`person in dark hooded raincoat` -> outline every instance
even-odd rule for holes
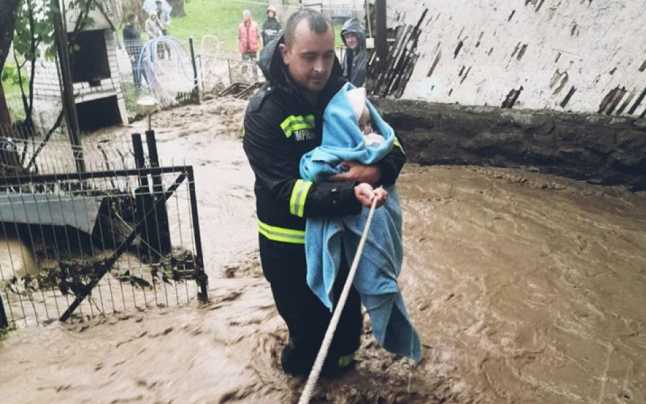
[[[267,46],[271,40],[278,37],[282,28],[280,23],[277,18],[277,13],[276,9],[273,5],[269,5],[267,9],[266,14],[267,17],[265,21],[262,26],[262,30],[261,34],[263,43],[263,47]]]
[[[341,32],[341,37],[347,49],[346,50],[342,64],[343,72],[343,76],[355,86],[360,87],[364,85],[366,79],[367,71],[368,54],[366,48],[366,44],[365,33],[358,19],[353,18],[346,21],[343,26]]]

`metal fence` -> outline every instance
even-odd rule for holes
[[[257,65],[257,59],[242,59],[241,55],[234,53],[225,51],[223,43],[214,35],[204,35],[196,45],[196,58],[200,90],[203,94],[207,94],[211,93],[218,94],[225,89],[234,86],[253,86],[264,81],[264,77],[260,69]]]
[[[137,113],[136,99],[146,95],[151,95],[157,100],[162,108],[189,103],[196,103],[205,94],[219,94],[232,86],[257,87],[257,83],[265,81],[256,60],[242,60],[241,55],[225,51],[222,43],[217,36],[208,34],[195,41],[190,39],[184,44],[170,37],[164,40],[146,42],[129,40],[124,41],[123,48],[118,57],[121,86],[130,116]]]
[[[136,100],[143,95],[150,95],[154,97],[162,108],[173,106],[199,102],[198,68],[192,40],[182,43],[171,37],[162,36],[146,42],[139,40],[124,40],[123,48],[118,54],[118,61],[121,86],[129,113],[137,113]]]
[[[197,296],[206,299],[207,281],[204,271],[193,170],[191,166],[159,167],[154,131],[146,132],[147,158],[141,136],[134,134],[132,149],[125,152],[101,146],[85,148],[83,156],[94,170],[76,173],[71,149],[63,142],[48,142],[32,167],[26,170],[24,164],[42,144],[33,140],[0,137],[0,158],[3,171],[0,175],[0,296],[9,325],[24,326],[43,324],[57,319],[78,318],[151,307],[188,304]]]
[[[60,127],[47,134],[42,134],[32,127],[22,125],[9,127],[0,126],[0,177],[20,174],[64,173],[75,172],[77,168],[77,159],[83,159],[91,167],[98,169],[112,169],[134,167],[132,153],[127,145],[118,145],[113,141],[101,143],[101,142],[86,144],[82,147],[72,145],[66,136],[64,127]]]

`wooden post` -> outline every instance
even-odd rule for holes
[[[194,79],[194,87],[192,93],[195,102],[199,103],[199,89],[198,74],[195,55],[193,38],[189,36],[189,45]]]
[[[6,329],[9,325],[8,321],[4,307],[1,293],[0,295],[0,330]]]
[[[386,0],[376,0],[375,5],[375,41],[376,41],[375,45],[379,68],[378,71],[381,71],[385,62],[387,54],[386,21]]]
[[[62,87],[63,108],[70,141],[73,147],[73,153],[76,165],[77,172],[86,172],[82,146],[80,140],[80,128],[73,90],[73,81],[71,72],[66,29],[63,23],[63,15],[58,0],[52,0],[51,4],[54,15],[54,21],[55,39],[60,69],[60,74],[62,82]]]

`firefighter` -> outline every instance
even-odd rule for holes
[[[397,147],[375,166],[365,166],[352,162],[346,162],[348,170],[326,182],[313,183],[299,179],[299,163],[302,155],[320,145],[322,133],[322,114],[329,101],[345,82],[334,49],[334,32],[330,21],[318,12],[304,8],[291,15],[280,39],[269,43],[261,52],[259,64],[267,80],[263,87],[251,98],[245,114],[243,147],[255,175],[255,189],[261,263],[264,275],[269,282],[278,311],[288,326],[289,340],[281,353],[281,362],[284,372],[293,375],[306,375],[311,368],[332,315],[307,287],[304,242],[304,230],[307,217],[332,217],[359,213],[362,206],[369,206],[374,197],[380,207],[388,194],[377,186],[394,184],[405,161],[404,153]],[[353,365],[353,355],[359,346],[362,324],[360,297],[353,287],[345,307],[323,369],[323,375],[336,376]],[[334,291],[337,299],[348,274],[348,261],[354,257],[343,257]]]

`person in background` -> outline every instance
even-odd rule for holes
[[[170,12],[171,11],[164,7],[161,0],[156,0],[156,13],[160,28],[163,35],[168,35],[168,29],[171,22]]]
[[[164,6],[161,0],[156,0],[156,11],[155,11],[157,18],[156,20],[162,35],[166,37],[169,33],[168,29],[171,21],[170,14],[170,9]],[[171,54],[170,48],[166,43],[162,44],[161,55],[160,57],[163,58],[166,53],[170,60]]]
[[[253,21],[251,13],[249,10],[243,10],[243,21],[239,24],[238,31],[238,43],[243,63],[242,72],[244,76],[247,71],[248,65],[251,65],[254,81],[257,81],[258,77],[256,63],[256,59],[260,40],[258,27],[255,21]]]
[[[280,23],[277,18],[276,8],[271,5],[267,8],[266,15],[267,17],[263,24],[262,29],[262,41],[263,47],[267,45],[270,41],[279,36],[279,34],[282,28]]]
[[[136,26],[136,18],[134,14],[129,14],[127,17],[126,24],[122,30],[124,45],[132,66],[133,78],[136,89],[140,89],[141,85],[141,79],[138,61],[142,48],[142,42],[141,35]]]
[[[159,21],[157,14],[150,14],[145,23],[145,30],[148,36],[149,41],[164,36]],[[160,59],[164,59],[164,48],[162,44],[157,44],[157,55]]]
[[[344,77],[356,87],[360,87],[364,85],[366,79],[367,71],[368,54],[366,48],[365,34],[358,19],[352,18],[344,23],[341,32],[341,37],[347,49],[346,49],[342,65]]]
[[[152,40],[159,37],[163,35],[159,22],[157,14],[150,14],[146,20],[145,25],[145,30],[148,37],[148,40]]]

